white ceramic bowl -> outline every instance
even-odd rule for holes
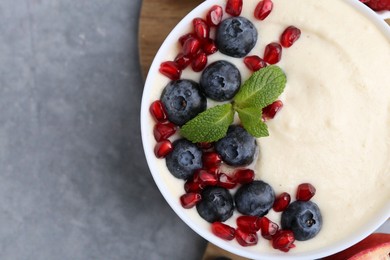
[[[380,225],[384,223],[390,215],[390,204],[382,209],[378,215],[360,228],[348,238],[339,243],[328,246],[321,249],[303,253],[294,253],[293,249],[287,254],[276,250],[272,253],[260,254],[234,243],[222,240],[211,233],[208,223],[201,223],[198,219],[194,218],[194,212],[184,209],[180,204],[178,196],[172,192],[173,185],[179,185],[183,186],[184,182],[181,180],[172,183],[171,176],[167,177],[160,169],[165,165],[162,160],[155,157],[153,150],[155,145],[155,141],[153,137],[153,126],[149,110],[149,106],[154,99],[160,95],[154,88],[160,64],[166,60],[167,54],[172,45],[177,43],[177,39],[187,31],[194,17],[202,17],[212,5],[225,3],[225,0],[209,0],[202,3],[186,16],[172,31],[166,39],[159,50],[152,64],[145,84],[142,101],[141,112],[141,126],[143,146],[146,157],[150,170],[157,185],[166,200],[179,217],[189,226],[202,237],[214,244],[228,251],[241,256],[253,259],[317,259],[340,251],[356,243],[377,229]],[[390,28],[378,15],[357,0],[346,0],[346,2],[370,19],[387,37],[390,42]]]

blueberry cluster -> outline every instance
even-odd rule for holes
[[[235,65],[225,60],[220,60],[207,65],[207,55],[214,53],[218,50],[225,55],[235,58],[242,58],[246,56],[245,64],[254,71],[263,67],[267,64],[274,64],[280,60],[280,54],[275,61],[271,60],[265,55],[264,61],[258,56],[247,56],[255,46],[258,39],[258,33],[252,22],[245,18],[240,16],[240,12],[229,13],[232,17],[222,20],[222,8],[214,6],[207,17],[207,22],[197,17],[193,22],[196,35],[188,34],[178,40],[183,46],[183,51],[173,62],[169,61],[162,64],[159,71],[173,80],[167,84],[162,93],[159,101],[152,106],[152,112],[159,125],[157,129],[158,137],[165,136],[164,140],[158,140],[156,156],[160,158],[165,157],[167,168],[174,177],[185,180],[189,187],[185,186],[186,194],[180,198],[183,207],[188,208],[196,206],[197,211],[202,218],[211,223],[224,222],[232,216],[235,209],[244,216],[256,217],[256,222],[260,219],[268,220],[265,216],[278,202],[273,189],[269,184],[261,180],[254,180],[254,172],[247,176],[228,176],[224,173],[220,174],[218,170],[212,173],[213,163],[221,161],[227,165],[235,167],[243,167],[252,163],[259,149],[255,138],[251,135],[240,125],[230,125],[225,136],[206,149],[182,137],[171,143],[167,138],[175,133],[175,127],[183,125],[207,109],[207,99],[223,102],[233,99],[240,89],[241,83],[241,73]],[[289,251],[295,239],[302,241],[310,239],[317,235],[322,226],[322,217],[318,206],[313,202],[309,201],[314,194],[315,190],[304,202],[297,197],[297,201],[290,204],[290,196],[282,211],[281,221],[282,231],[277,233],[279,227],[274,223],[273,229],[268,224],[262,229],[262,233],[268,232],[268,239],[274,239],[273,244],[280,237],[289,238],[290,242],[279,249]],[[196,72],[202,71],[199,83],[186,79],[180,79],[181,73],[192,61],[192,69]],[[289,27],[285,34],[291,31],[295,33],[294,41],[299,38],[300,33],[299,29]],[[209,38],[212,25],[216,27],[215,42]],[[207,149],[212,149],[214,154],[207,159],[205,155]],[[261,228],[255,224],[256,230],[250,234],[257,238],[256,232]],[[228,190],[235,188],[237,183],[242,185],[233,193]],[[270,11],[262,16],[254,16],[262,21]],[[287,38],[282,36],[282,46],[287,47],[283,43]],[[272,50],[268,44],[266,50]],[[288,47],[293,44],[288,41]],[[245,168],[241,173],[247,173]],[[221,176],[227,180],[221,180]]]

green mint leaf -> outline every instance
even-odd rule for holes
[[[271,65],[259,70],[259,71],[253,73],[249,79],[242,85],[239,91],[234,98],[234,103],[235,109],[249,107],[255,107],[260,109],[265,107],[275,101],[283,91],[285,87],[286,83],[286,76],[282,70],[282,69],[275,65]]]
[[[218,140],[224,137],[230,124],[232,124],[234,116],[234,111],[231,103],[227,103],[229,104],[218,105],[214,107],[210,108],[203,112],[199,114],[194,118],[189,121],[183,126],[180,131],[182,136],[193,142],[213,142]]]
[[[262,109],[261,109],[254,107],[246,107],[248,108],[238,109],[237,111],[241,122],[244,128],[253,136],[258,138],[260,137],[264,137],[269,136],[268,128],[266,124],[262,121]]]

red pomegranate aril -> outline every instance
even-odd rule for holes
[[[196,18],[194,19],[193,20],[193,26],[195,34],[198,39],[204,40],[209,38],[210,33],[210,29],[206,21],[200,18]]]
[[[273,205],[273,210],[276,212],[281,212],[285,210],[288,206],[289,205],[291,200],[291,196],[286,192],[284,192],[277,196],[276,198]]]
[[[211,230],[213,234],[225,240],[233,240],[235,237],[235,229],[232,227],[226,224],[219,222],[215,222],[211,224]]]
[[[159,142],[168,138],[173,135],[176,131],[177,128],[176,125],[170,122],[165,123],[157,122],[159,123],[155,124],[153,131],[156,141]]]
[[[279,230],[272,238],[272,245],[274,249],[278,249],[284,252],[288,252],[291,249],[295,247],[294,242],[295,242],[295,238],[293,232],[289,230]]]
[[[208,172],[217,176],[218,176],[218,179],[220,174],[220,170],[219,166],[214,166],[207,169]]]
[[[218,186],[219,186],[223,187],[227,189],[232,189],[236,187],[237,183],[235,179],[235,178],[232,177],[224,173],[223,173],[219,175],[219,179]]]
[[[159,100],[157,100],[151,103],[149,110],[151,114],[154,118],[155,120],[159,122],[163,122],[167,121],[167,116],[165,110],[161,101]]]
[[[215,143],[209,142],[200,142],[196,144],[198,145],[197,146],[203,150],[208,150],[212,148],[214,144]]]
[[[184,189],[186,193],[195,192],[199,192],[204,188],[202,184],[198,182],[194,182],[193,180],[187,180],[184,185]]]
[[[245,247],[249,246],[253,246],[257,244],[258,240],[258,237],[256,233],[246,232],[238,228],[236,231],[235,236],[237,241],[240,245]]]
[[[260,20],[264,20],[271,12],[273,8],[273,2],[270,0],[263,0],[259,2],[255,9],[254,14],[255,18],[259,19]]]
[[[161,73],[172,80],[175,80],[180,79],[181,74],[181,70],[180,69],[176,63],[172,61],[167,61],[162,63],[161,64],[159,70],[160,74]]]
[[[207,54],[205,55],[209,55],[213,54],[218,51],[218,49],[214,41],[215,40],[209,39],[207,41],[203,43],[203,49],[202,47],[203,51]]]
[[[203,70],[206,67],[207,63],[207,55],[203,52],[199,52],[192,62],[192,68],[194,72],[199,72]]]
[[[179,53],[174,60],[175,63],[177,64],[178,68],[182,70],[186,68],[191,62],[191,58],[186,56],[182,53]]]
[[[206,16],[206,19],[209,26],[218,26],[222,20],[223,12],[223,10],[221,6],[215,5],[211,7]]]
[[[300,38],[301,32],[297,27],[294,26],[290,26],[285,29],[280,38],[280,42],[283,47],[287,48],[291,47],[294,43],[296,41]]]
[[[279,100],[276,101],[264,108],[263,107],[262,113],[262,117],[264,121],[266,121],[274,118],[277,113],[281,110],[283,106],[283,102]]]
[[[282,46],[278,43],[274,42],[267,45],[264,52],[264,60],[269,64],[275,64],[279,62],[281,58],[282,54]]]
[[[375,11],[390,11],[390,1],[388,0],[362,0],[360,1],[366,4],[366,5]]]
[[[244,62],[248,69],[249,69],[252,71],[257,71],[267,66],[266,62],[258,56],[256,55],[252,55],[254,56],[248,56],[244,58]]]
[[[297,190],[296,199],[300,201],[308,201],[315,195],[316,191],[315,187],[312,184],[308,183],[303,183],[299,185]]]
[[[164,140],[160,142],[159,142],[155,145],[154,152],[157,158],[163,158],[167,156],[173,149],[173,147],[172,143],[168,140]]]
[[[190,38],[186,40],[183,46],[183,54],[188,57],[193,58],[191,57],[195,57],[199,50],[200,50],[201,44],[200,40],[195,38]]]
[[[218,176],[212,174],[205,170],[200,170],[198,173],[199,182],[203,185],[206,186],[213,186],[217,185],[218,181]]]
[[[253,170],[249,169],[239,169],[234,172],[234,177],[237,183],[244,184],[252,182],[254,179],[255,174]]]
[[[246,231],[244,232],[254,233],[258,231],[259,231],[260,227],[257,224],[259,217],[253,216],[241,216],[236,219],[237,227],[241,230]]]
[[[192,181],[198,183],[200,183],[199,174],[200,171],[203,171],[203,169],[197,169],[192,176]]]
[[[222,160],[219,154],[215,152],[204,152],[202,156],[203,167],[208,168],[206,169],[216,166],[220,166],[222,162]]]
[[[233,16],[238,16],[240,15],[242,10],[243,2],[242,0],[228,0],[226,5],[225,12]]]
[[[275,223],[271,221],[266,217],[263,217],[259,220],[258,225],[260,225],[261,235],[266,239],[271,240],[273,235],[275,235],[277,232],[279,228],[279,226]]]
[[[194,207],[200,200],[201,202],[201,195],[198,193],[186,193],[180,197],[180,200],[182,207],[188,209]]]
[[[180,37],[178,41],[179,41],[180,45],[183,46],[186,41],[190,38],[195,38],[195,35],[192,33],[188,33]]]

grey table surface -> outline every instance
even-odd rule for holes
[[[153,181],[144,158],[140,136],[139,114],[143,83],[139,64],[137,35],[141,0],[0,0],[0,225],[0,259],[201,259],[206,242],[185,225],[174,213],[162,197]]]

